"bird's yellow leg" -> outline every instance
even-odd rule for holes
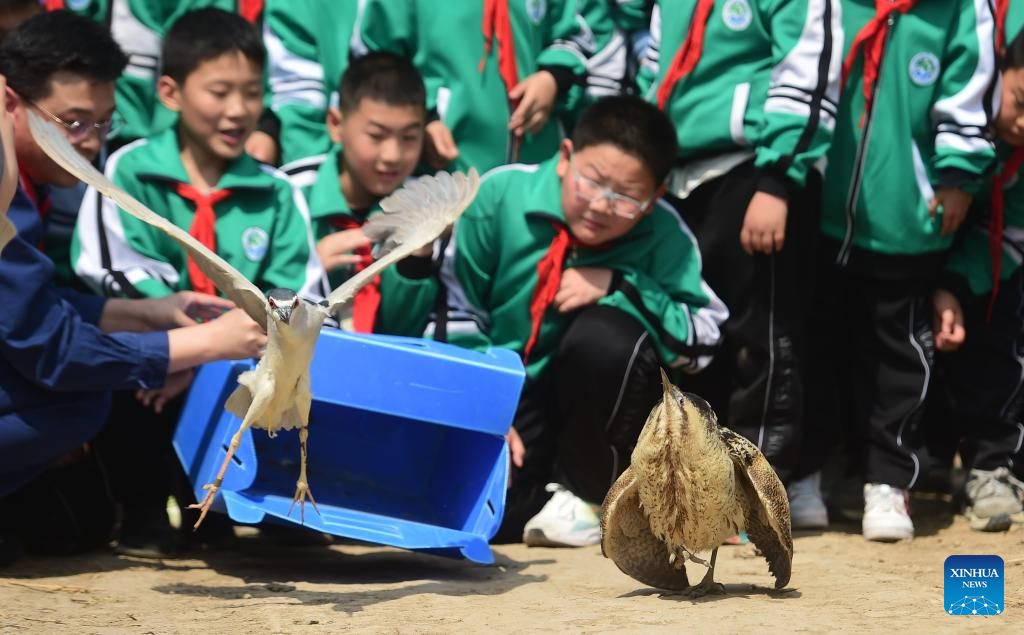
[[[320,514],[318,507],[309,487],[307,479],[307,449],[308,429],[304,427],[299,428],[300,452],[300,473],[292,503],[288,511],[289,517],[297,501],[300,505],[300,518],[302,523],[304,523],[304,509],[305,499],[308,497],[318,515]]]
[[[708,566],[708,570],[700,583],[684,591],[684,594],[693,598],[698,598],[708,594],[726,594],[724,584],[713,582],[713,575],[718,548],[715,548],[712,553],[710,562]]]
[[[239,429],[232,438],[222,465],[213,482],[202,486],[207,492],[203,502],[189,505],[189,509],[201,509],[200,514],[198,519],[194,525],[194,529],[198,529],[208,512],[221,486],[228,466],[233,456],[240,444],[244,431],[250,427],[251,423],[247,420],[242,423]]]

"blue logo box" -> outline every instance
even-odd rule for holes
[[[1004,563],[1001,557],[993,555],[954,555],[947,558],[944,565],[944,609],[948,615],[1002,615],[1004,608]]]

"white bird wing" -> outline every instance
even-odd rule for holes
[[[384,212],[373,217],[363,227],[364,234],[372,241],[379,242],[377,257],[373,263],[346,281],[329,295],[327,312],[332,315],[362,287],[372,281],[383,269],[437,238],[465,210],[476,195],[480,179],[476,170],[472,167],[467,174],[439,172],[434,176],[425,176],[405,186],[380,202]]]
[[[186,232],[153,211],[116,185],[77,152],[64,135],[55,125],[28,110],[29,127],[38,146],[58,164],[70,173],[112,200],[125,212],[163,231],[182,246],[197,265],[226,296],[266,329],[267,325],[266,302],[264,295],[257,287],[223,259],[208,249]]]
[[[4,247],[13,239],[17,232],[15,227],[8,218],[6,209],[2,209],[0,212],[0,254],[2,254]]]

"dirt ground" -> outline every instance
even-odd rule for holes
[[[916,501],[918,536],[912,543],[891,545],[866,543],[854,523],[839,524],[826,533],[798,534],[793,578],[788,588],[776,593],[764,562],[749,547],[725,547],[719,552],[717,579],[725,583],[729,595],[692,600],[655,591],[623,575],[596,547],[578,550],[529,548],[519,545],[495,547],[498,564],[490,567],[381,547],[345,544],[326,547],[279,548],[242,536],[238,550],[193,554],[192,559],[157,562],[123,558],[99,552],[72,558],[27,558],[0,572],[0,633],[315,633],[338,632],[427,633],[470,632],[750,632],[757,628],[798,632],[854,631],[861,632],[991,632],[993,628],[1020,632],[1024,614],[1024,527],[1002,534],[975,533],[942,502]],[[997,617],[955,617],[943,613],[943,561],[951,554],[998,554],[1005,560],[1005,614]],[[700,573],[691,567],[691,580]]]

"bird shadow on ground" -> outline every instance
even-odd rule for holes
[[[648,587],[638,589],[618,596],[620,598],[654,596],[662,600],[678,602],[689,602],[693,604],[699,604],[740,599],[749,599],[753,596],[761,596],[773,599],[792,599],[801,597],[802,593],[798,589],[792,588],[777,589],[749,584],[724,584],[726,594],[710,594],[697,598],[689,597],[683,592],[666,591]]]
[[[525,573],[530,566],[550,564],[553,560],[516,561],[498,554],[496,565],[488,566],[416,553],[391,550],[349,553],[336,549],[287,549],[269,558],[264,554],[257,558],[239,553],[205,559],[207,564],[218,573],[244,580],[244,585],[207,585],[179,583],[154,586],[153,590],[161,593],[229,600],[269,600],[273,603],[287,604],[296,603],[313,606],[334,605],[334,609],[352,615],[371,605],[421,594],[456,596],[482,596],[501,595],[521,586],[546,581],[548,576]],[[331,590],[309,589],[309,585],[331,586]],[[364,588],[345,590],[343,585],[358,585]]]

